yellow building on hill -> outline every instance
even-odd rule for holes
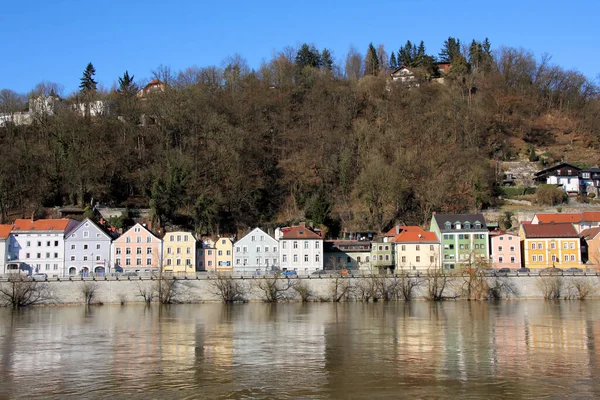
[[[523,243],[523,256],[524,266],[533,270],[536,270],[554,267],[564,269],[575,267],[580,268],[582,264],[581,261],[581,251],[579,235],[573,225],[569,223],[560,223],[556,224],[529,224],[521,225],[520,230],[520,236]]]
[[[196,240],[192,233],[188,232],[168,232],[163,239],[163,272],[172,273],[176,275],[194,275],[196,271]]]

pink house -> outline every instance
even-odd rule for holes
[[[511,268],[516,269],[521,267],[521,252],[520,239],[519,235],[512,233],[501,232],[496,235],[491,235],[491,251],[493,268]]]
[[[160,269],[162,262],[162,241],[147,229],[138,223],[127,231],[113,242],[113,259],[116,268],[121,268],[125,271],[147,272]]]

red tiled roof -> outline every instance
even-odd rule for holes
[[[589,228],[581,231],[580,233],[580,237],[584,238],[587,240],[594,239],[600,232],[600,227],[597,227],[593,228]]]
[[[7,224],[3,225],[0,225],[0,239],[5,239],[9,236],[12,229],[12,225],[8,225]]]
[[[584,222],[600,222],[600,212],[589,211],[587,212],[583,212],[581,217],[581,221]]]
[[[295,226],[284,232],[283,239],[322,239],[319,235],[312,231],[308,227],[302,226]]]
[[[523,225],[522,227],[524,231],[526,238],[575,238],[580,237],[572,224],[568,223],[558,223],[556,224],[537,224]]]
[[[399,234],[406,231],[417,232],[424,232],[424,231],[421,227],[417,226],[394,226],[383,236],[386,237],[394,237]],[[399,232],[397,234],[396,232],[396,228],[398,228]]]
[[[52,231],[50,230],[59,231],[64,231],[72,220],[68,219],[42,219],[34,221],[27,219],[16,219],[13,225],[13,231]]]
[[[405,231],[395,236],[393,242],[400,243],[411,243],[418,242],[437,243],[438,241],[437,235],[433,232],[426,232],[421,229],[421,232],[410,230]]]
[[[539,223],[553,223],[551,222],[560,223],[577,223],[581,221],[582,213],[549,213],[547,214],[536,214]]]

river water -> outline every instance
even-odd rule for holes
[[[214,304],[145,307],[140,305],[81,307],[41,307],[14,312],[0,308],[0,398],[44,399],[85,398],[138,399],[267,399],[482,398],[600,398],[600,301],[543,302],[539,301],[469,302],[441,302],[385,303],[245,304],[229,306]]]

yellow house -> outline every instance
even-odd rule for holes
[[[576,230],[572,224],[568,223],[560,223],[552,224],[531,224],[521,225],[520,230],[520,236],[523,243],[523,256],[524,266],[531,269],[542,269],[554,267],[562,269],[582,266],[581,259],[580,239]]]
[[[216,258],[216,272],[233,272],[233,243],[232,239],[220,237],[215,240]]]
[[[188,232],[168,232],[163,239],[163,272],[170,272],[177,275],[194,275],[196,271],[196,240],[192,233]]]

